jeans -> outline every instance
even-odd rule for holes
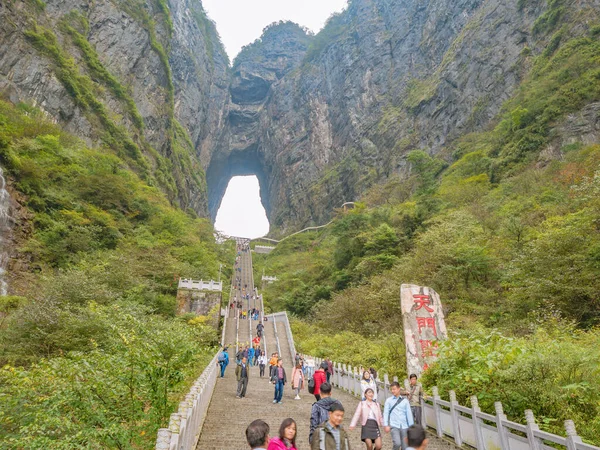
[[[220,371],[221,369],[220,375],[222,379],[224,376],[225,371],[226,367],[226,364],[222,363],[220,363]]]
[[[259,365],[260,371],[260,377],[263,377],[265,372],[265,364],[261,364]]]
[[[248,382],[248,378],[240,378],[239,382],[238,380],[237,396],[241,397],[245,397]]]
[[[396,428],[392,427],[391,430],[391,434],[393,445],[393,450],[406,450],[407,446],[406,438],[407,434],[407,430],[405,429]]]
[[[411,410],[413,415],[415,425],[416,424],[421,425],[422,419],[422,407],[420,406],[411,406]]]
[[[279,379],[278,379],[275,385],[275,389],[274,398],[275,401],[280,402],[282,399],[283,394],[284,386],[283,380]]]

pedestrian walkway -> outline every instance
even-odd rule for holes
[[[305,390],[301,394],[301,400],[294,400],[294,394],[289,382],[285,387],[282,404],[273,404],[274,386],[265,378],[259,378],[259,370],[255,367],[251,368],[246,399],[236,399],[235,360],[227,369],[225,378],[218,380],[203,428],[197,448],[199,450],[225,449],[240,450],[248,450],[245,438],[245,430],[249,423],[258,418],[265,420],[271,426],[271,436],[276,435],[280,424],[286,417],[292,417],[297,423],[298,435],[297,442],[299,450],[310,449],[308,439],[311,405],[316,399]],[[345,423],[346,429],[359,400],[347,393],[334,388],[333,397],[341,401],[346,410]],[[352,448],[356,450],[364,449],[364,445],[360,440],[360,426],[349,432]],[[429,448],[433,450],[448,450],[456,448],[445,441],[431,438]],[[392,449],[390,434],[384,433],[384,449]],[[285,361],[285,368],[289,380],[291,377],[292,366],[289,361]]]
[[[281,422],[289,416],[297,422],[297,446],[299,450],[309,449],[308,435],[309,431],[311,407],[315,400],[314,396],[308,393],[306,388],[302,391],[300,400],[295,400],[291,385],[291,379],[293,364],[286,328],[282,323],[278,322],[276,334],[273,320],[265,321],[265,335],[268,345],[268,357],[277,350],[277,336],[279,340],[279,347],[288,379],[283,395],[282,404],[273,404],[274,385],[269,382],[267,365],[264,378],[259,378],[259,367],[251,367],[246,397],[241,399],[236,398],[237,381],[235,375],[235,352],[236,336],[241,345],[251,341],[257,322],[248,320],[230,320],[225,331],[225,343],[230,349],[230,363],[223,378],[218,379],[197,446],[197,450],[248,450],[245,435],[246,426],[256,419],[264,420],[271,426],[271,436],[276,436]],[[344,423],[347,429],[359,399],[334,387],[333,397],[341,401],[346,410]],[[252,261],[250,252],[242,252],[240,260],[242,285],[248,284],[247,292],[253,293]],[[364,445],[360,440],[361,431],[359,426],[354,430],[349,432],[351,447],[356,450],[364,449]],[[451,444],[431,436],[429,448],[433,450],[444,450],[456,448]],[[384,433],[383,449],[391,449],[392,445],[390,435]],[[262,307],[244,299],[242,308],[247,310],[253,307]],[[239,329],[235,328],[239,322]]]

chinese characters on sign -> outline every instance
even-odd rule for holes
[[[402,284],[401,289],[401,301],[405,338],[408,374],[413,373],[419,375],[437,358],[438,341],[446,339],[447,335],[441,303],[438,294],[431,288],[414,285]]]

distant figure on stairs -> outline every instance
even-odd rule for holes
[[[237,365],[235,373],[238,384],[237,389],[237,393],[236,398],[245,398],[248,383],[249,373],[249,368],[247,362],[247,358],[243,357],[240,363]]]
[[[413,417],[415,424],[421,425],[422,417],[422,411],[421,402],[423,395],[423,391],[421,383],[418,383],[416,374],[411,374],[409,378],[410,378],[410,387],[409,392],[408,399],[410,403]]]
[[[273,371],[271,379],[275,386],[273,403],[277,403],[281,404],[282,400],[284,387],[287,381],[286,373],[283,365],[283,361],[280,357],[277,361],[277,365]]]
[[[302,370],[302,366],[301,363],[297,363],[293,370],[292,375],[292,389],[294,389],[296,393],[295,400],[300,400],[299,394],[303,387],[304,381],[304,374]]]
[[[262,338],[262,334],[264,329],[264,325],[262,323],[258,323],[258,324],[256,328],[257,332],[257,336],[261,338]]]
[[[267,358],[265,354],[263,352],[259,358],[258,363],[260,371],[260,376],[261,378],[264,377],[266,362],[267,364]]]
[[[314,389],[313,393],[317,401],[321,400],[320,391],[320,387],[323,383],[328,382],[326,376],[325,371],[327,368],[327,364],[324,360],[319,368],[319,369],[315,371],[313,378],[314,382]]]
[[[225,370],[227,366],[229,363],[229,358],[228,351],[227,347],[224,347],[217,357],[218,359],[218,363],[220,367],[220,377],[223,378],[224,376]]]

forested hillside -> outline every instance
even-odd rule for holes
[[[563,418],[576,417],[580,433],[596,443],[600,430],[597,407],[600,396],[599,347],[600,300],[600,147],[593,135],[597,129],[600,91],[600,64],[599,27],[592,28],[586,36],[557,42],[531,61],[530,73],[514,96],[506,101],[492,129],[463,136],[443,152],[447,157],[433,157],[420,150],[409,152],[410,176],[393,178],[370,189],[352,211],[338,212],[334,223],[323,231],[304,233],[282,242],[271,255],[258,257],[255,271],[279,277],[264,293],[272,310],[287,309],[297,316],[294,331],[303,351],[353,364],[372,365],[394,374],[404,375],[404,347],[400,315],[399,290],[402,282],[429,285],[440,293],[452,339],[442,350],[440,362],[427,372],[425,383],[456,389],[462,401],[472,394],[479,394],[481,403],[493,409],[493,401],[501,400],[512,417],[521,418],[524,408],[534,408],[547,429],[557,431]],[[561,133],[576,128],[591,138],[556,140]]]
[[[50,448],[55,449],[98,448],[138,448],[151,446],[158,428],[167,424],[169,416],[184,391],[212,357],[217,340],[217,331],[185,316],[174,318],[177,276],[216,280],[221,262],[228,277],[233,256],[232,246],[215,244],[212,224],[171,206],[164,194],[131,171],[125,161],[109,150],[92,148],[52,123],[35,107],[0,102],[0,161],[11,184],[19,228],[14,230],[15,250],[10,276],[12,296],[0,297],[0,448]]]

